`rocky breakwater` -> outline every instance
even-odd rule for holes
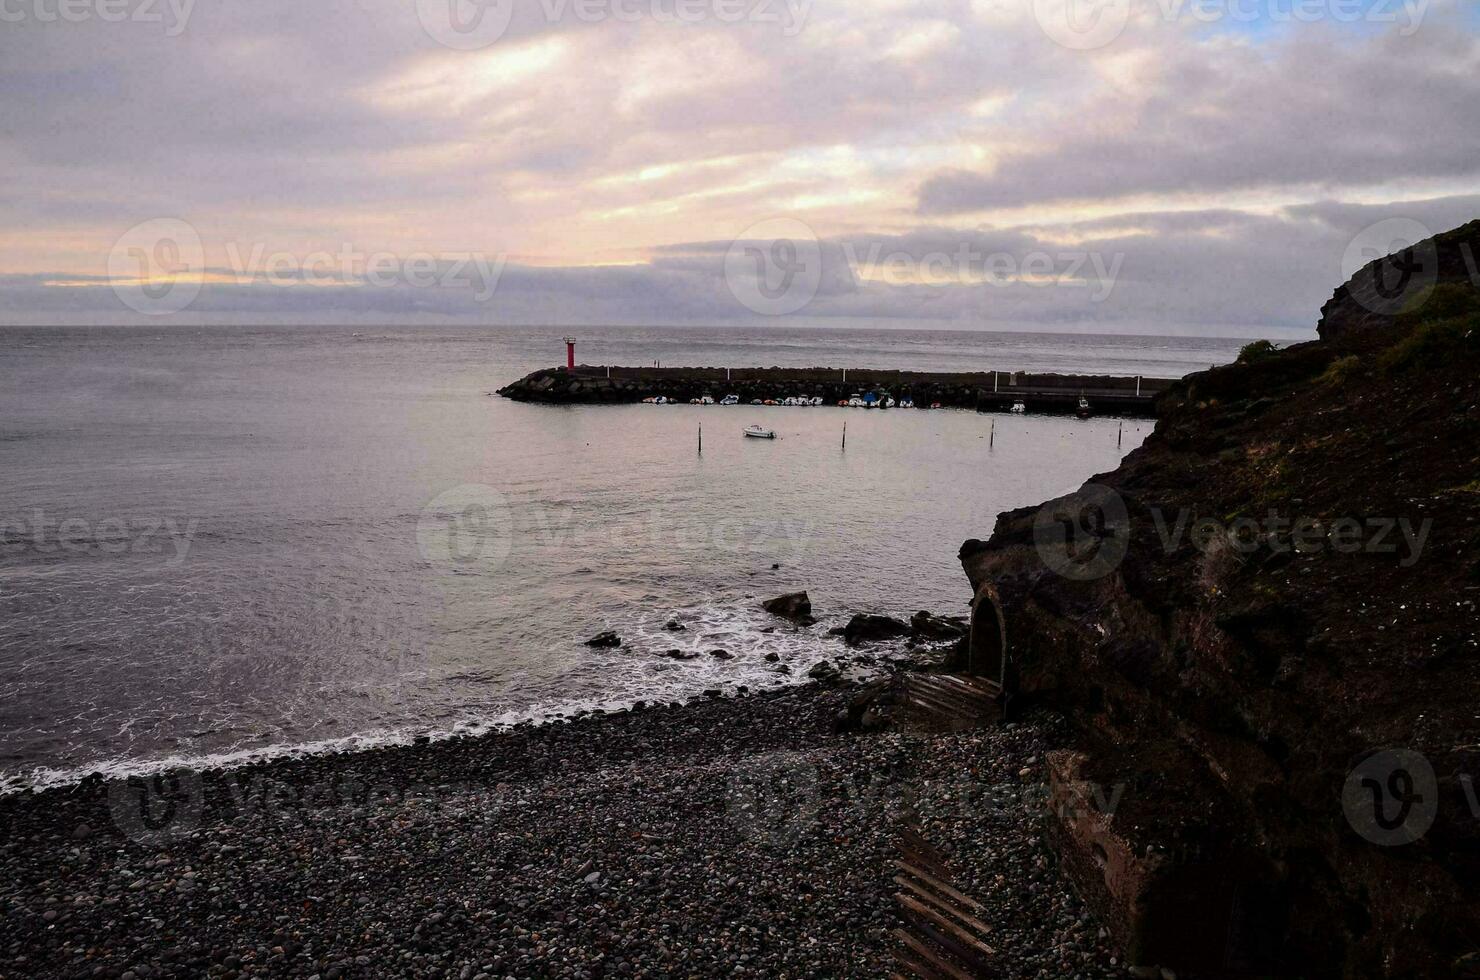
[[[1088,398],[1094,411],[1127,415],[1145,415],[1152,412],[1154,397],[1171,385],[1170,380],[1089,375],[1031,375],[1018,372],[976,372],[956,374],[823,368],[649,368],[580,366],[540,369],[500,389],[496,393],[511,400],[556,404],[622,404],[660,397],[682,404],[709,396],[717,402],[733,394],[743,403],[799,397],[822,399],[823,405],[834,405],[866,391],[887,393],[900,401],[910,399],[918,409],[933,406],[1003,411],[1021,397],[1033,412],[1076,412],[1080,395]]]
[[[1001,514],[988,541],[967,541],[960,556],[991,634],[1004,633],[1017,705],[1048,701],[1068,713],[1077,732],[1073,748],[1050,754],[1053,829],[1066,869],[1110,923],[1133,962],[1199,975],[1480,976],[1480,615],[1480,292],[1464,256],[1480,256],[1480,221],[1422,244],[1426,271],[1397,303],[1377,302],[1396,288],[1402,255],[1375,262],[1339,290],[1322,312],[1321,341],[1279,350],[1252,344],[1236,364],[1188,377],[1162,397],[1156,431],[1117,468],[1058,501]]]

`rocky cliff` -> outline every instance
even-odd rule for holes
[[[1419,976],[1480,975],[1480,396],[1480,289],[1471,271],[1480,251],[1480,221],[1417,246],[1426,264],[1399,289],[1391,278],[1374,294],[1374,263],[1339,290],[1322,312],[1321,341],[1277,351],[1254,347],[1236,364],[1190,376],[1160,397],[1155,433],[1118,468],[1059,501],[1002,514],[989,540],[966,542],[960,556],[984,611],[1002,617],[1016,701],[1052,701],[1075,720],[1079,745],[1052,758],[1060,853],[1087,898],[1100,907],[1134,962],[1172,967],[1182,975]]]

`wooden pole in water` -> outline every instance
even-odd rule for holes
[[[698,426],[698,453],[702,456],[702,422]]]
[[[1123,435],[1123,420],[1119,424],[1117,440],[1117,448],[1121,448]]]
[[[995,427],[995,419],[991,419],[989,429],[989,449],[994,445]]]
[[[846,420],[843,425],[842,434],[842,449],[845,450],[846,448]]]

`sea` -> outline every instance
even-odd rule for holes
[[[1151,431],[1149,420],[986,415],[969,411],[697,406],[540,406],[501,399],[493,391],[537,368],[564,362],[564,335],[575,332],[581,363],[1050,371],[1175,377],[1235,358],[1239,339],[877,329],[393,326],[0,327],[0,791],[68,784],[92,772],[119,774],[436,738],[603,709],[800,682],[814,662],[841,652],[831,630],[856,612],[966,614],[970,593],[956,555],[963,539],[988,536],[998,513],[1060,494],[1115,465]],[[819,622],[794,628],[760,610],[762,599],[805,588]],[[624,640],[618,648],[591,648],[583,641],[608,629]],[[752,422],[777,431],[774,442],[742,437]]]

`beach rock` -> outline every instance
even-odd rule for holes
[[[831,681],[837,679],[840,673],[837,667],[827,660],[821,660],[812,666],[808,671],[807,676],[815,680],[824,681]]]
[[[709,652],[709,656],[715,659],[724,660],[728,660],[733,659],[734,655],[723,649],[714,649]]]
[[[949,640],[958,638],[967,634],[967,628],[963,623],[942,617],[935,616],[923,609],[912,616],[910,622],[910,631],[914,636],[930,640]]]
[[[672,632],[680,632],[686,630],[686,626],[676,619],[670,619],[664,626],[664,630]]]
[[[585,641],[585,645],[595,648],[613,648],[621,646],[622,641],[618,634],[612,631],[604,631]]]
[[[812,609],[807,591],[800,591],[779,596],[762,603],[762,608],[769,613],[787,619],[798,620],[811,617]]]
[[[687,651],[675,648],[664,651],[664,656],[675,660],[686,661],[696,659],[700,654],[695,651]]]
[[[842,635],[850,645],[898,638],[909,633],[911,628],[905,623],[890,616],[871,614],[858,614],[853,616],[845,627]]]

